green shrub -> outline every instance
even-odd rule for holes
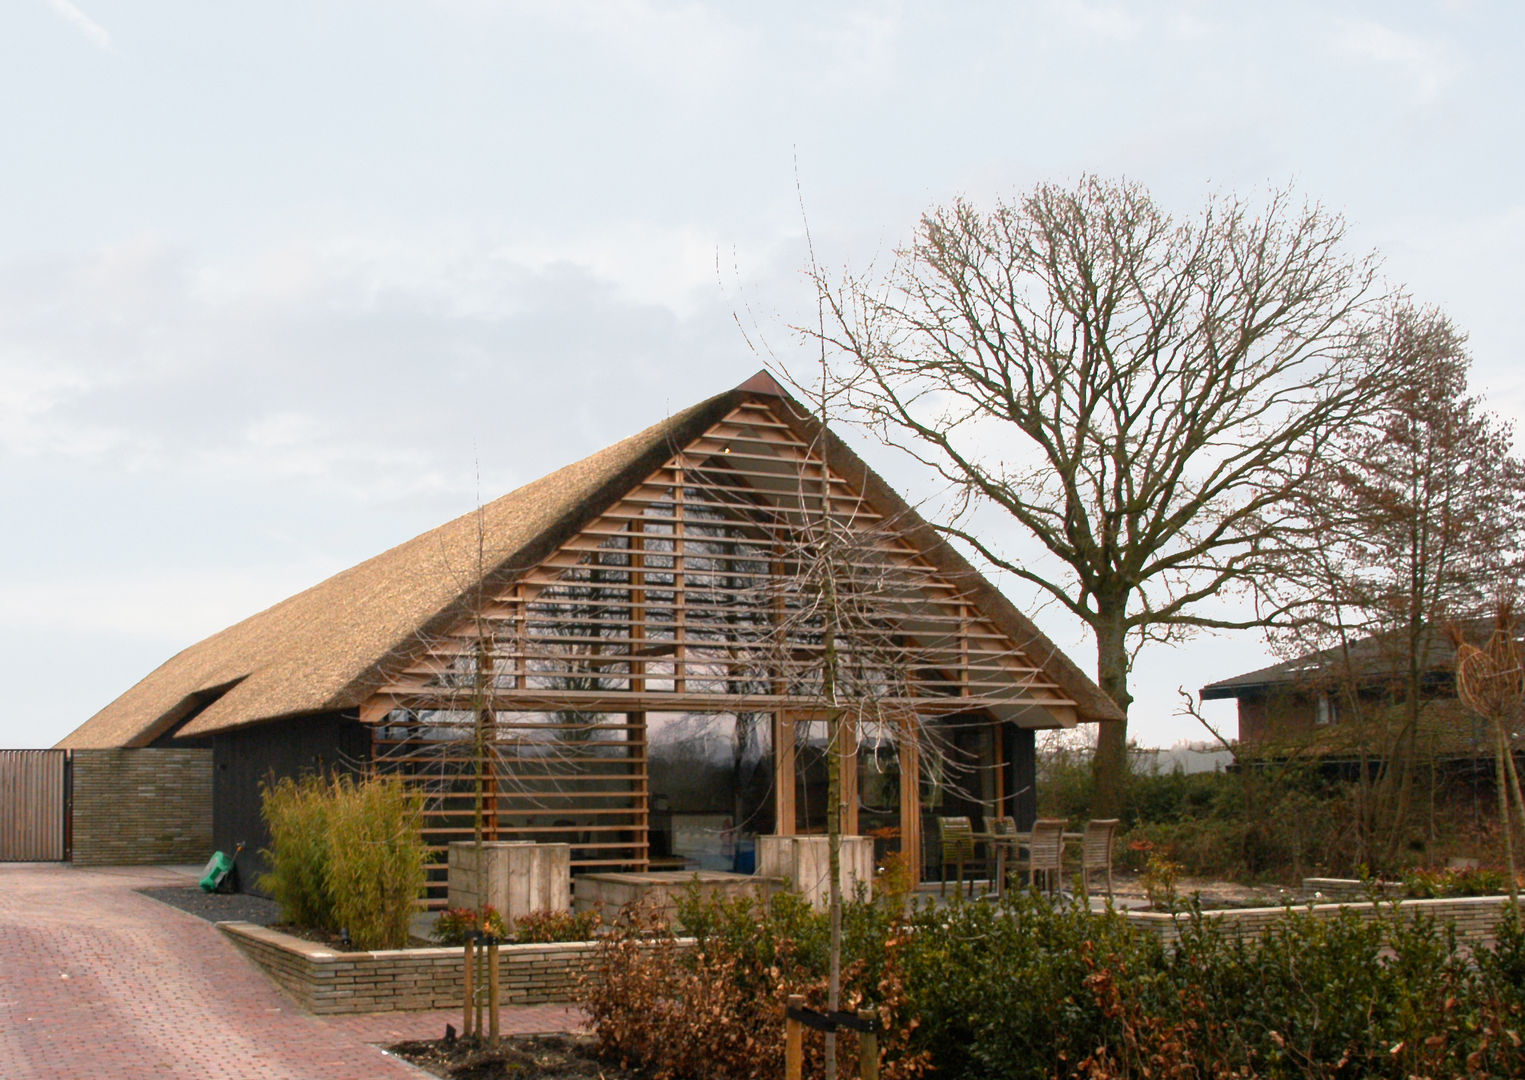
[[[1469,867],[1438,869],[1412,867],[1402,871],[1401,878],[1405,894],[1412,898],[1437,898],[1500,895],[1510,892],[1508,871],[1500,867]]]
[[[420,833],[422,800],[395,777],[373,779],[358,783],[348,775],[329,778],[313,775],[295,781],[287,777],[262,787],[262,814],[271,833],[271,846],[263,852],[271,867],[260,883],[279,902],[284,922],[330,932],[348,928],[351,940],[362,949],[406,946],[408,925],[425,885],[426,850]]]
[[[308,776],[297,782],[288,777],[261,784],[261,814],[271,838],[271,846],[261,852],[271,869],[259,880],[259,886],[279,903],[283,923],[329,931],[338,929],[326,881],[332,804],[327,781],[319,776]]]
[[[1372,920],[1351,915],[1330,919],[1292,910],[1260,938],[1241,939],[1198,908],[1187,913],[1179,945],[1168,950],[1115,915],[1059,904],[1034,894],[1015,894],[1001,902],[961,902],[895,919],[865,903],[844,909],[844,1004],[877,1003],[887,1017],[885,1075],[977,1080],[1000,1078],[1266,1078],[1270,1080],[1525,1076],[1525,930],[1506,918],[1491,949],[1462,949],[1449,929],[1385,908]],[[762,1078],[779,1074],[783,999],[800,992],[817,1008],[823,999],[825,918],[789,895],[765,903],[692,900],[683,916],[698,938],[693,952],[682,951],[669,931],[647,940],[627,925],[604,943],[602,979],[589,983],[588,1013],[604,1048],[659,1077]],[[820,1040],[807,1041],[807,1075],[820,1075]]]
[[[325,878],[335,917],[359,949],[398,948],[408,945],[410,921],[426,885],[427,852],[421,834],[422,796],[408,788],[400,777],[376,777],[359,784],[344,775],[331,782],[333,805],[329,826],[328,861]]]
[[[939,1077],[984,1078],[1044,1078],[1071,1073],[1091,1050],[1120,1036],[1120,1026],[1098,1004],[1086,983],[1100,965],[1124,966],[1134,972],[1159,968],[1162,948],[1152,936],[1133,933],[1119,915],[1091,913],[1079,907],[1056,905],[1038,894],[1014,892],[1000,903],[960,903],[943,910],[921,909],[892,948],[889,967],[898,970],[908,990],[906,1009],[917,1025],[911,1047],[926,1052]]]

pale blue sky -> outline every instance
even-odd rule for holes
[[[144,0],[12,0],[0,16],[0,603],[0,670],[9,689],[0,746],[49,745],[182,646],[468,508],[496,495],[741,380],[761,366],[732,317],[756,323],[787,359],[787,323],[809,317],[795,162],[819,252],[827,264],[859,266],[903,241],[925,207],[963,193],[978,200],[1089,171],[1140,179],[1168,206],[1189,213],[1210,188],[1248,192],[1286,183],[1348,216],[1354,247],[1382,249],[1389,276],[1472,331],[1477,383],[1503,413],[1525,413],[1517,340],[1525,210],[1520,190],[1522,10],[1515,3],[1321,3],[657,4],[637,0],[530,5],[479,0],[311,0],[244,5]],[[1262,645],[1249,633],[1144,654],[1133,728],[1145,743],[1197,736],[1174,712],[1173,691],[1259,665]],[[863,453],[916,500],[933,494],[924,477],[877,446]],[[1049,609],[1038,618],[1090,668],[1090,642]]]

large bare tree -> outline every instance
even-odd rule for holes
[[[1041,543],[1048,557],[1029,562],[958,523],[948,528],[996,566],[1048,594],[1091,627],[1097,643],[1099,684],[1126,713],[1130,701],[1129,672],[1138,647],[1196,627],[1239,628],[1258,622],[1213,602],[1226,590],[1258,581],[1286,537],[1283,509],[1323,439],[1368,411],[1386,384],[1383,357],[1366,349],[1365,323],[1376,292],[1374,260],[1347,253],[1342,219],[1278,191],[1257,205],[1235,198],[1212,198],[1190,219],[1174,219],[1137,183],[1085,177],[1074,188],[1045,184],[985,211],[963,200],[925,213],[911,245],[900,251],[888,271],[837,279],[816,268],[813,276],[828,317],[819,330],[860,419],[953,484],[969,506],[988,504],[1005,511]],[[1126,758],[1126,723],[1104,725],[1095,759],[1097,813],[1113,813],[1122,803]]]

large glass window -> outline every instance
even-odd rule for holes
[[[699,713],[655,712],[647,714],[652,856],[657,865],[747,871],[756,835],[772,833],[774,825],[774,756],[770,715],[761,713]]]

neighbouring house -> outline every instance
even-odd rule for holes
[[[1098,687],[838,439],[763,374],[320,583],[177,654],[69,735],[61,748],[210,748],[214,843],[224,850],[244,841],[254,870],[266,835],[259,816],[262,782],[326,769],[400,773],[429,794],[428,840],[437,847],[473,834],[480,761],[487,838],[569,842],[574,870],[668,867],[748,868],[755,836],[824,830],[828,711],[808,673],[824,639],[788,583],[800,571],[800,538],[825,507],[838,527],[863,533],[846,574],[895,583],[874,623],[884,641],[900,643],[912,671],[871,708],[854,707],[847,826],[935,868],[935,814],[1010,814],[1026,824],[1034,815],[1034,730],[1121,719]],[[797,626],[783,648],[769,632]]]
[[[1289,752],[1310,754],[1329,762],[1350,761],[1382,755],[1385,737],[1397,729],[1406,677],[1404,663],[1389,640],[1376,634],[1355,640],[1345,649],[1314,652],[1203,686],[1202,700],[1236,700],[1241,753],[1274,757]],[[1435,761],[1486,762],[1493,756],[1492,738],[1485,722],[1458,701],[1455,684],[1456,651],[1448,637],[1436,634],[1420,676],[1421,698],[1413,745],[1425,757]],[[1491,631],[1491,622],[1481,620],[1466,624],[1467,635],[1480,641]]]

